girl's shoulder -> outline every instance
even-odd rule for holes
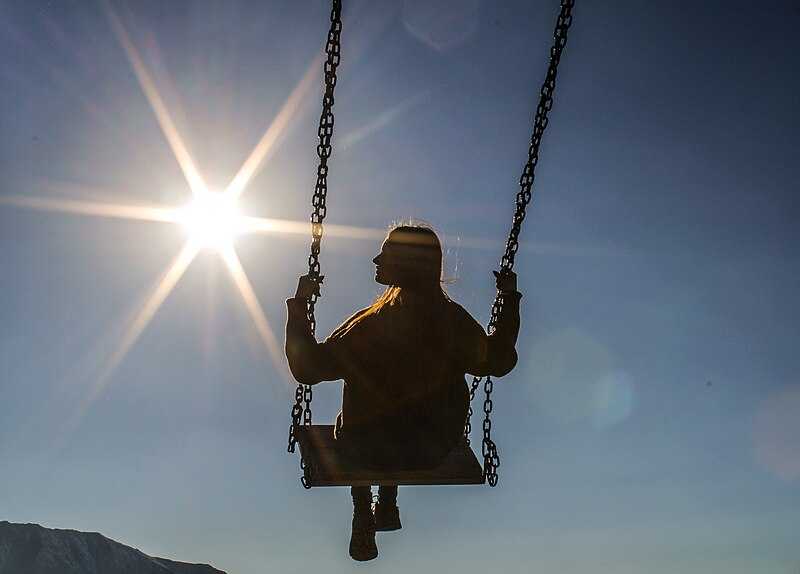
[[[356,312],[338,326],[331,334],[327,340],[339,340],[346,337],[350,337],[371,327],[376,317],[372,306],[361,309]]]
[[[477,328],[483,332],[483,328],[471,314],[462,306],[451,298],[448,302],[448,306],[453,323],[453,327],[459,331],[473,331]]]
[[[448,311],[454,321],[461,324],[466,323],[471,323],[475,321],[471,314],[461,305],[457,302],[451,299],[448,299],[447,306]]]

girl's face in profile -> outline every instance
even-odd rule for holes
[[[376,282],[383,285],[393,285],[398,284],[403,273],[403,271],[409,267],[408,261],[409,253],[403,253],[403,246],[397,242],[392,240],[390,235],[384,242],[382,246],[381,251],[373,260],[376,266],[375,279]]]
[[[382,246],[381,251],[373,260],[376,266],[375,279],[379,284],[405,286],[411,283],[419,283],[420,278],[430,275],[434,277],[437,284],[440,271],[440,251],[438,247],[428,243],[426,238],[396,231],[389,234]]]

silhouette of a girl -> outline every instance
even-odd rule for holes
[[[288,314],[285,349],[291,371],[298,383],[309,384],[344,379],[342,409],[336,420],[335,434],[344,451],[364,466],[383,469],[422,469],[437,466],[462,437],[469,401],[465,374],[503,376],[512,370],[517,360],[515,347],[519,326],[519,299],[515,273],[495,274],[497,287],[504,295],[503,311],[491,336],[459,305],[450,299],[441,286],[442,248],[436,233],[426,226],[404,225],[391,229],[375,259],[377,283],[388,286],[373,304],[350,317],[321,344],[314,339],[306,313],[306,300],[320,288],[308,275],[300,277],[295,297],[287,300]],[[401,526],[396,500],[397,486],[381,486],[374,516],[371,509],[371,487],[351,487],[354,509],[349,555],[358,561],[376,558],[375,531],[398,530]]]

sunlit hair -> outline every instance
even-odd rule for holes
[[[443,258],[441,242],[437,234],[431,226],[421,222],[412,221],[395,224],[389,228],[385,242],[399,242],[410,246],[418,252],[408,259],[409,269],[413,269],[411,276],[415,285],[413,289],[397,285],[389,285],[370,306],[353,317],[333,333],[333,337],[342,336],[360,321],[372,315],[378,314],[384,308],[405,303],[404,294],[412,290],[423,295],[415,298],[415,302],[433,306],[449,301],[449,297],[443,287]]]

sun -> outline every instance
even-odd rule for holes
[[[184,228],[191,243],[199,249],[209,249],[219,251],[224,251],[232,247],[237,236],[244,231],[243,219],[237,206],[236,198],[230,194],[219,192],[205,191],[196,195],[191,203],[178,211],[178,220]]]

